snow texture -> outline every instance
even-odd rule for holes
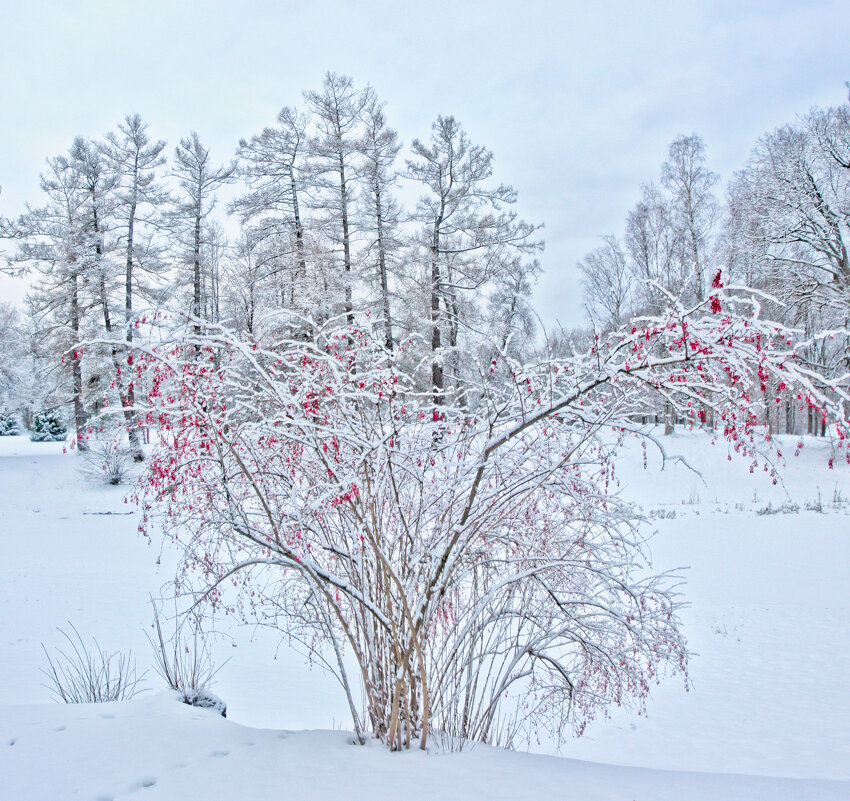
[[[169,580],[176,556],[158,542],[149,544],[137,534],[137,510],[123,503],[123,488],[88,484],[60,443],[32,443],[23,437],[0,438],[0,665],[0,796],[11,799],[118,799],[137,795],[148,799],[325,798],[368,799],[395,793],[408,799],[587,799],[825,801],[850,798],[850,639],[846,568],[849,558],[850,469],[841,462],[828,470],[826,443],[808,438],[799,456],[792,456],[796,439],[785,443],[784,489],[763,474],[749,475],[746,462],[726,459],[726,445],[711,446],[704,435],[680,434],[664,439],[670,453],[680,453],[703,471],[704,481],[680,463],[669,462],[663,473],[652,450],[646,472],[637,445],[618,467],[624,495],[640,502],[658,533],[651,543],[656,570],[687,566],[685,629],[693,653],[689,693],[678,679],[655,686],[646,718],[623,713],[592,723],[584,737],[567,744],[562,757],[506,752],[481,746],[462,753],[390,753],[378,745],[353,746],[350,733],[302,730],[349,726],[345,698],[332,678],[305,666],[302,657],[267,630],[251,630],[220,620],[216,658],[231,657],[217,676],[215,691],[228,699],[228,721],[212,710],[177,703],[149,671],[149,692],[134,701],[95,705],[53,705],[39,670],[44,661],[41,642],[49,648],[59,642],[57,628],[70,619],[85,637],[95,636],[106,650],[132,650],[142,671],[153,661],[143,632],[152,622],[148,597]]]

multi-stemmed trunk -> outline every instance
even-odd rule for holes
[[[345,628],[358,662],[365,692],[366,711],[372,730],[378,738],[393,750],[406,749],[417,743],[420,748],[426,748],[430,730],[430,697],[425,654],[424,627],[412,615],[413,603],[408,599],[392,571],[378,569],[373,586],[361,588],[370,595],[374,592],[373,602],[384,614],[381,622],[364,610]]]

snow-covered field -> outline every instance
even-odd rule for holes
[[[789,440],[784,489],[736,458],[727,462],[725,445],[711,446],[703,435],[681,434],[665,439],[668,448],[702,470],[704,481],[677,462],[660,473],[654,453],[645,472],[636,447],[619,467],[624,494],[640,503],[658,531],[651,544],[657,570],[688,566],[684,623],[692,651],[690,692],[674,679],[655,687],[646,718],[624,712],[593,723],[581,739],[568,743],[560,757],[511,753],[480,747],[461,754],[388,753],[378,746],[352,747],[345,699],[334,679],[313,668],[269,630],[251,630],[221,621],[215,656],[224,665],[213,690],[228,702],[228,719],[174,702],[151,670],[145,683],[151,690],[132,702],[71,706],[53,704],[39,669],[46,666],[42,643],[49,649],[62,644],[57,627],[70,623],[109,650],[132,650],[141,671],[153,662],[143,631],[151,625],[149,594],[159,595],[170,574],[175,555],[136,534],[138,515],[123,499],[124,488],[96,487],[77,472],[75,456],[63,455],[61,445],[0,437],[0,799],[118,799],[133,795],[153,799],[370,799],[389,793],[415,799],[772,799],[850,799],[850,595],[846,592],[850,552],[850,469],[843,462],[828,470],[825,443],[807,438],[798,458]]]

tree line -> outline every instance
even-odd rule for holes
[[[462,391],[471,351],[482,329],[493,333],[494,347],[517,353],[530,350],[535,326],[529,298],[538,270],[539,227],[518,217],[514,188],[494,181],[493,153],[472,141],[456,118],[439,116],[426,139],[414,139],[405,153],[372,86],[358,88],[348,76],[328,73],[318,90],[304,92],[302,107],[285,106],[266,129],[240,141],[233,161],[217,161],[196,131],[179,141],[169,159],[166,142],[155,139],[139,115],[129,115],[102,139],[77,137],[67,152],[49,159],[41,176],[42,204],[27,207],[16,219],[1,220],[2,234],[16,243],[6,260],[6,270],[32,276],[24,314],[3,306],[2,405],[29,418],[39,407],[70,406],[79,447],[84,448],[88,423],[109,397],[121,405],[133,448],[141,456],[134,402],[137,387],[127,376],[126,361],[135,340],[151,334],[152,309],[181,310],[192,319],[196,334],[202,323],[218,323],[259,340],[281,324],[281,312],[300,320],[305,338],[336,315],[350,321],[363,309],[380,318],[385,346],[391,350],[404,340],[416,344],[406,350],[437,404]],[[221,188],[234,183],[226,208],[229,224],[215,211]]]
[[[763,292],[763,315],[800,331],[801,338],[813,340],[800,354],[812,371],[837,378],[850,367],[850,344],[844,333],[850,313],[850,262],[847,257],[850,232],[850,103],[822,109],[818,107],[765,135],[756,144],[747,161],[726,186],[725,202],[720,201],[720,177],[709,168],[704,141],[696,134],[678,136],[670,145],[658,179],[642,185],[639,201],[627,215],[622,236],[609,234],[579,262],[590,332],[613,331],[635,317],[658,312],[674,302],[690,307],[707,303],[714,282],[721,280],[727,285],[742,285]],[[824,433],[825,424],[810,413],[800,418],[794,398],[774,386],[767,389],[782,396],[780,404],[767,404],[770,425],[782,433]],[[833,337],[815,336],[834,329]]]

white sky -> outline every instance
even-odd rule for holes
[[[536,305],[548,326],[558,318],[568,326],[579,322],[581,297],[574,264],[607,232],[622,233],[625,214],[637,199],[641,182],[656,178],[668,144],[677,134],[695,131],[707,141],[710,164],[725,180],[742,165],[757,137],[813,106],[842,103],[850,73],[846,0],[751,2],[592,2],[588,0],[384,1],[257,0],[97,2],[93,0],[0,0],[0,215],[17,215],[26,203],[41,203],[37,177],[45,158],[65,151],[75,135],[101,136],[128,113],[139,112],[151,125],[152,137],[167,139],[170,153],[179,138],[195,128],[220,162],[231,158],[237,141],[269,125],[282,105],[302,104],[301,90],[316,88],[327,70],[350,74],[359,86],[370,82],[387,104],[388,119],[405,141],[427,137],[436,114],[452,114],[464,124],[473,142],[488,146],[496,156],[496,179],[517,187],[521,217],[546,224],[545,274],[536,292]],[[7,279],[0,279],[0,296],[17,301],[22,289]]]

